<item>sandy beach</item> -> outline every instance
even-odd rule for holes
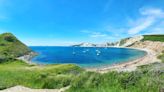
[[[108,66],[100,68],[89,68],[85,70],[89,71],[93,71],[101,73],[105,73],[111,71],[119,71],[117,72],[125,71],[123,72],[130,71],[128,72],[136,70],[137,66],[145,65],[148,64],[156,62],[160,62],[161,61],[157,59],[157,56],[159,53],[149,49],[145,48],[146,49],[141,48],[137,48],[125,47],[117,47],[120,48],[127,48],[141,50],[147,52],[147,54],[143,57],[135,60],[122,63],[118,64],[115,64]]]

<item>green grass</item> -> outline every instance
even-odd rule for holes
[[[153,66],[155,65],[149,65],[141,67],[136,71],[132,72],[119,72],[121,73],[115,72],[110,72],[105,74],[101,74],[92,72],[87,72],[83,73],[75,78],[74,83],[73,81],[71,88],[66,92],[158,92],[161,90],[162,90],[164,83],[163,78],[164,80],[164,73],[163,73],[161,68],[154,71],[150,71],[149,68],[150,67],[151,67],[150,69],[156,68]]]
[[[164,64],[164,49],[162,52],[158,57],[160,60],[161,58],[161,60]]]
[[[110,72],[103,74],[98,73],[94,72],[89,72],[85,71],[77,66],[71,64],[67,64],[49,65],[43,66],[29,65],[21,61],[14,61],[10,62],[0,63],[0,89],[4,89],[10,87],[18,85],[21,85],[32,88],[49,88],[49,89],[65,87],[70,85],[71,87],[66,91],[69,92],[131,92],[133,89],[133,92],[158,92],[164,87],[164,83],[163,78],[164,80],[164,73],[161,71],[164,71],[164,67],[160,66],[164,63],[160,64],[155,64],[147,65],[139,67],[137,71],[131,72]]]
[[[164,35],[144,35],[144,39],[142,40],[147,41],[159,41],[164,42]]]
[[[71,82],[77,74],[78,75],[80,72],[84,71],[78,67],[74,65],[68,64],[53,65],[41,66],[29,65],[21,61],[13,61],[11,62],[1,63],[0,66],[0,89],[4,89],[10,87],[18,85],[21,85],[32,88],[59,88],[64,87],[70,85]]]
[[[15,36],[10,33],[2,33],[4,34],[0,34],[0,62],[13,58],[15,58],[19,56],[21,56],[30,52],[31,50],[24,44],[18,40]]]

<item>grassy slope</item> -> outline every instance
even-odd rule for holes
[[[159,41],[164,42],[164,35],[144,35],[144,39],[142,40],[147,41],[147,40],[150,41]]]
[[[24,44],[19,41],[15,36],[10,33],[3,33],[5,34],[0,34],[0,61],[5,60],[3,59],[13,58],[26,54],[30,52],[31,50]]]
[[[147,66],[140,67],[137,71],[127,73],[125,72],[117,73],[119,72],[110,72],[105,74],[101,74],[93,72],[88,72],[83,70],[76,66],[68,64],[69,65],[63,65],[65,64],[59,65],[53,65],[41,66],[29,65],[25,63],[18,61],[14,61],[16,62],[11,62],[1,63],[0,66],[0,89],[2,89],[17,85],[21,85],[32,88],[59,88],[71,85],[71,88],[66,92],[121,92],[131,92],[132,89],[133,91],[134,92],[157,92],[161,89],[164,84],[163,80],[164,78],[163,68],[158,67],[158,69],[152,71],[153,68],[156,68],[156,64]]]
[[[53,65],[41,66],[29,65],[23,62],[19,61],[11,61],[13,62],[9,62],[1,63],[0,66],[0,89],[2,89],[7,88],[12,86],[21,85],[26,86],[32,88],[59,88],[63,87],[68,86],[77,74],[83,71],[83,70],[78,67],[74,65],[68,64]]]
[[[159,90],[161,90],[164,84],[164,81],[162,81],[164,78],[164,74],[162,71],[164,70],[162,67],[158,69],[152,71],[153,68],[157,68],[155,67],[159,65],[153,64],[155,65],[151,65],[140,67],[137,71],[131,72],[120,72],[122,73],[114,72],[110,72],[105,74],[101,74],[92,72],[87,72],[76,77],[76,78],[72,84],[71,88],[66,92],[159,92]]]

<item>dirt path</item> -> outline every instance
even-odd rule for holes
[[[12,87],[1,91],[0,92],[63,92],[69,88],[69,86],[64,88],[58,89],[32,89],[22,86],[14,86],[16,87]]]

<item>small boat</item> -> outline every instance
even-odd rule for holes
[[[87,49],[82,52],[85,53],[89,51],[89,49]]]
[[[83,53],[86,53],[86,51],[83,51]]]
[[[101,52],[102,51],[96,50],[97,54],[95,55],[99,56]]]
[[[96,50],[97,53],[99,50]]]
[[[72,54],[76,54],[74,51]]]
[[[97,53],[97,56],[101,55],[99,54],[101,53]]]

